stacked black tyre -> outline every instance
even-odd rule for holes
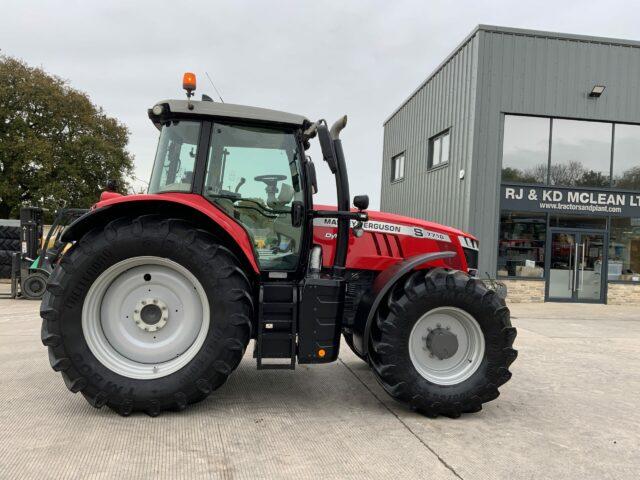
[[[241,360],[251,336],[254,309],[251,283],[234,254],[209,233],[183,220],[147,215],[134,218],[126,217],[115,220],[86,234],[62,259],[50,278],[41,306],[42,327],[41,338],[48,350],[51,367],[61,373],[67,388],[74,393],[80,392],[92,406],[99,408],[106,405],[124,417],[137,411],[154,416],[165,410],[182,410],[189,404],[200,401],[222,385]],[[87,314],[83,312],[92,289],[108,271],[131,259],[143,259],[151,257],[170,261],[191,272],[206,295],[211,317],[199,348],[185,365],[164,376],[147,379],[123,374],[99,359],[87,335]],[[132,320],[123,314],[120,318],[123,323]],[[154,281],[145,273],[145,280]]]
[[[14,253],[20,251],[20,228],[18,227],[4,225],[0,225],[0,278],[10,278],[11,272],[12,257]]]
[[[413,272],[394,287],[380,307],[372,325],[369,348],[371,366],[379,382],[392,397],[408,405],[414,410],[431,417],[442,415],[455,418],[464,413],[478,412],[483,404],[499,397],[499,388],[511,378],[509,367],[517,356],[517,351],[512,348],[517,330],[511,326],[509,311],[503,299],[485,286],[483,282],[459,271],[451,271],[438,268]],[[416,355],[411,338],[419,323],[429,314],[443,310],[459,313],[478,325],[478,335],[484,351],[478,356],[476,369],[460,382],[437,382],[420,372],[421,366],[415,359]],[[444,358],[451,355],[446,348],[456,349],[458,345],[449,328],[441,328],[437,325],[417,339],[425,353],[427,361],[434,361],[438,355]],[[432,344],[439,335],[441,344],[439,349],[434,349]]]

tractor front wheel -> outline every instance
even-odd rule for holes
[[[154,416],[167,409],[178,410],[202,399],[221,386],[240,361],[250,338],[253,308],[250,284],[234,255],[209,234],[184,221],[150,216],[118,219],[87,234],[65,255],[52,275],[41,307],[43,344],[48,347],[51,366],[61,373],[69,391],[81,393],[95,407],[107,405],[122,415],[142,411]]]
[[[372,368],[379,382],[391,396],[408,404],[411,408],[428,416],[458,417],[463,413],[480,411],[482,404],[498,397],[498,388],[510,379],[509,367],[518,354],[512,347],[517,332],[510,324],[509,311],[502,299],[479,280],[470,277],[463,272],[433,269],[414,272],[392,289],[385,304],[380,307],[372,327],[369,352]]]

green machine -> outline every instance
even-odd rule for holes
[[[44,237],[44,209],[37,207],[23,207],[20,212],[20,236],[21,250],[13,254],[11,278],[11,298],[21,298],[38,300],[42,298],[46,289],[47,281],[57,259],[63,251],[66,244],[60,240],[62,234],[67,225],[68,225],[88,211],[87,209],[67,208],[58,209],[53,223]]]

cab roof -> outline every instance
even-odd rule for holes
[[[280,111],[257,107],[214,102],[210,101],[190,101],[194,109],[188,109],[188,100],[163,100],[156,103],[156,105],[164,105],[172,113],[212,116],[228,119],[258,121],[302,127],[306,123],[310,123],[305,116]],[[160,119],[154,115],[150,108],[149,116],[158,129],[161,125]]]

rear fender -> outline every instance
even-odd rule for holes
[[[94,228],[105,225],[118,217],[135,215],[160,214],[169,218],[179,218],[190,221],[200,228],[210,232],[222,240],[227,247],[231,249],[245,266],[248,272],[252,271],[259,275],[259,269],[256,262],[252,243],[246,231],[239,225],[214,206],[200,197],[191,195],[174,195],[170,196],[150,195],[120,197],[114,201],[100,202],[95,209],[90,210],[67,227],[61,238],[63,242],[77,241]],[[188,197],[198,197],[193,199]]]
[[[450,251],[443,251],[417,255],[408,258],[393,265],[380,273],[374,281],[371,290],[363,297],[358,306],[353,329],[353,343],[355,348],[363,358],[367,358],[369,343],[367,340],[369,337],[371,326],[381,302],[394,285],[405,275],[420,266],[441,259],[454,257],[457,253]]]

